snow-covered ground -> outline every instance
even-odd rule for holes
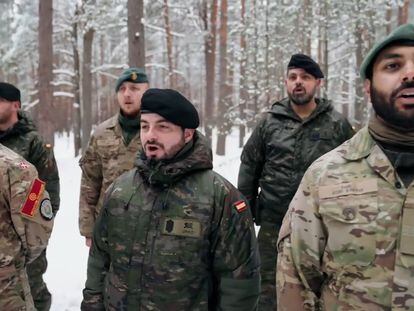
[[[84,244],[84,239],[80,236],[78,228],[78,203],[81,172],[78,163],[78,158],[74,158],[74,152],[72,144],[72,137],[62,136],[56,137],[55,155],[59,166],[61,193],[61,203],[60,210],[55,220],[54,230],[50,242],[47,253],[49,265],[45,278],[47,285],[53,296],[52,311],[70,311],[79,310],[80,305],[82,298],[82,291],[86,278],[86,269],[87,265],[88,249]],[[227,137],[227,155],[222,157],[214,155],[214,169],[234,184],[236,184],[241,150],[238,146],[238,137],[237,132],[234,132]]]

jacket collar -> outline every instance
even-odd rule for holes
[[[273,104],[271,108],[268,112],[275,115],[280,115],[294,119],[302,122],[307,122],[315,118],[326,111],[334,109],[328,100],[323,98],[315,98],[316,103],[317,105],[315,109],[312,113],[307,119],[303,120],[295,113],[291,107],[291,104],[289,98],[285,98]]]

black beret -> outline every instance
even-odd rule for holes
[[[123,71],[122,75],[117,79],[115,90],[117,93],[122,83],[126,81],[136,83],[148,83],[148,78],[145,72],[142,68],[131,67]]]
[[[0,82],[0,98],[2,98],[9,101],[19,101],[19,103],[21,99],[20,90],[13,85],[5,82]]]
[[[199,126],[199,118],[197,110],[191,102],[180,93],[171,89],[163,89],[151,88],[144,93],[141,100],[141,114],[150,113],[155,113],[160,115],[167,120],[183,128],[194,129]]]
[[[324,78],[324,76],[319,66],[313,59],[306,55],[302,54],[293,54],[291,58],[288,65],[288,69],[299,68],[303,69],[304,70],[308,73],[314,76],[315,78],[320,79]]]

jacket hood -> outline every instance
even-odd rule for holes
[[[272,114],[287,116],[288,117],[298,119],[298,117],[291,107],[289,98],[285,98],[281,100],[274,103],[271,108],[268,112]],[[315,99],[317,106],[315,110],[314,110],[309,118],[309,119],[314,117],[318,115],[323,112],[332,110],[333,108],[329,100],[328,100],[324,98],[315,98]]]
[[[0,134],[0,138],[3,138],[16,135],[22,135],[32,131],[36,131],[36,127],[32,120],[31,119],[25,112],[19,110],[18,115],[18,122],[11,128]]]
[[[212,151],[208,143],[207,138],[197,131],[196,130],[193,140],[184,146],[183,148],[174,158],[160,161],[155,161],[146,158],[144,151],[141,151],[137,158],[135,165],[139,173],[146,182],[150,184],[161,188],[165,188],[177,182],[186,176],[199,171],[213,169],[212,156]]]

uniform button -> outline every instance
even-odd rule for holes
[[[395,187],[398,189],[400,189],[402,186],[400,182],[398,180],[395,184]]]
[[[343,216],[344,216],[346,220],[351,220],[355,219],[355,210],[352,208],[345,208],[343,211]]]

